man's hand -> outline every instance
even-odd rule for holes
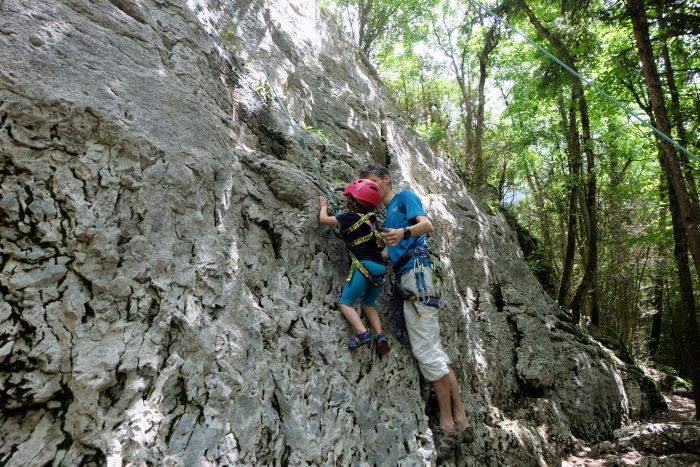
[[[403,229],[384,229],[382,232],[382,236],[384,237],[385,241],[388,246],[394,246],[398,244],[403,238],[404,233]]]
[[[325,197],[324,196],[320,196],[319,199],[321,209],[327,208],[327,201]]]
[[[417,221],[410,226],[411,237],[417,237],[421,235],[427,234],[433,231],[433,225],[427,216],[416,216],[414,221]],[[394,246],[404,239],[404,228],[396,229],[387,228],[381,231],[387,245],[391,247]]]

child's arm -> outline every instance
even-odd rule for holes
[[[327,210],[327,202],[324,196],[320,196],[320,203],[319,222],[323,225],[337,226],[339,223],[335,216],[329,216]]]

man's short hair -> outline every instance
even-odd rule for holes
[[[365,170],[360,172],[360,177],[365,178],[371,173],[380,177],[389,176],[389,172],[385,167],[377,164],[368,164]]]

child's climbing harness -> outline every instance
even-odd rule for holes
[[[374,212],[370,212],[360,217],[355,223],[343,231],[344,234],[349,234],[359,228],[369,220],[371,232],[366,235],[347,243],[348,251],[351,261],[351,266],[347,278],[347,282],[351,282],[355,269],[358,269],[367,280],[372,287],[380,286],[385,283],[385,279],[383,275],[380,280],[375,280],[375,277],[370,274],[366,267],[362,264],[351,250],[352,247],[371,241],[374,238],[382,249],[385,244],[382,236],[374,226],[376,215]]]

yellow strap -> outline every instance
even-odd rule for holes
[[[367,219],[376,214],[373,213],[375,212],[369,212],[358,219],[358,221],[346,229],[345,228],[345,233],[350,233],[357,229],[358,228],[363,224],[365,223]]]
[[[360,244],[364,243],[370,240],[374,236],[374,232],[370,232],[370,233],[353,241],[350,246],[356,246]]]
[[[372,229],[378,244],[379,244],[380,248],[382,248],[383,249],[386,245],[383,237],[379,231],[375,229]]]
[[[380,281],[375,281],[366,268],[357,258],[352,252],[348,251],[352,262],[349,273],[348,272],[347,282],[351,281],[355,269],[357,268],[369,282],[371,286],[379,286],[385,284],[385,279],[384,275]]]

